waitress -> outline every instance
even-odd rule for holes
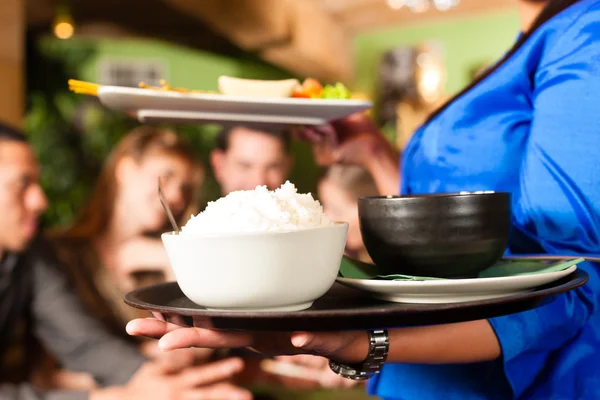
[[[600,2],[593,0],[522,1],[520,5],[524,33],[502,60],[433,115],[415,134],[404,154],[401,172],[401,193],[435,193],[486,190],[507,191],[513,193],[513,230],[509,250],[513,253],[535,253],[591,255],[600,253],[600,43]],[[600,399],[600,269],[597,264],[584,263],[579,266],[589,274],[589,282],[580,288],[560,296],[553,302],[530,311],[491,319],[453,324],[370,332],[303,333],[262,335],[218,332],[196,328],[182,328],[154,320],[136,320],[128,326],[129,333],[160,337],[163,350],[185,347],[232,347],[251,346],[269,354],[312,353],[330,358],[340,373],[354,372],[368,376],[381,367],[372,357],[373,353],[389,351],[380,374],[370,380],[369,392],[384,399]],[[340,162],[361,163],[372,172],[381,191],[389,191],[399,180],[393,161],[384,156],[390,152],[380,137],[366,132],[348,138],[332,155]]]

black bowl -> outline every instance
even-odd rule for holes
[[[361,232],[366,249],[374,262],[388,274],[402,274],[446,278],[473,277],[500,259],[507,247],[511,220],[510,194],[502,192],[477,192],[479,193],[418,195],[378,197],[367,197],[359,199],[359,215]]]

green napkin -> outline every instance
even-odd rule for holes
[[[494,265],[482,271],[477,277],[484,278],[514,276],[545,273],[561,271],[578,264],[584,261],[584,258],[578,258],[565,261],[548,261],[527,259],[523,259],[501,260]],[[387,275],[375,264],[366,263],[344,256],[341,263],[339,274],[341,277],[357,279],[397,280],[412,281],[443,280],[446,278],[439,278],[405,275],[399,274]]]
[[[578,258],[565,261],[554,261],[546,262],[538,260],[530,260],[526,259],[518,260],[501,260],[496,264],[480,272],[479,277],[482,278],[501,277],[506,276],[515,276],[545,273],[556,272],[565,270],[586,260],[583,258]]]

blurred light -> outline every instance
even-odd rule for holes
[[[386,0],[389,7],[395,10],[398,10],[406,6],[409,9],[413,12],[417,13],[421,13],[425,12],[430,9],[432,4],[437,10],[442,11],[447,11],[454,7],[458,6],[461,0]]]
[[[429,0],[412,0],[411,3],[410,7],[413,12],[417,13],[421,13],[425,12],[429,9],[430,5],[430,4]]]
[[[68,39],[72,37],[74,33],[74,27],[70,22],[62,21],[63,22],[58,22],[54,27],[54,33],[57,38],[62,39]]]
[[[459,0],[433,0],[434,5],[438,10],[442,11],[446,11],[452,8],[457,6],[459,4]]]
[[[437,92],[439,88],[442,79],[441,75],[441,71],[435,68],[428,68],[423,71],[421,79],[420,86],[423,92],[427,97]]]
[[[393,9],[397,10],[407,5],[408,0],[387,0],[388,6]]]
[[[60,39],[68,39],[72,37],[74,33],[75,29],[73,19],[70,13],[69,7],[65,4],[62,4],[56,7],[55,16],[53,23],[53,31],[55,36]]]

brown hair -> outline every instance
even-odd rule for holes
[[[318,178],[318,183],[322,182],[323,180],[328,179],[340,186],[345,191],[350,194],[352,198],[359,199],[360,197],[371,196],[375,196],[379,195],[376,184],[371,174],[365,169],[359,166],[349,165],[333,165],[326,169],[322,170],[320,175]]]
[[[181,216],[187,217],[196,211],[200,202],[201,186],[204,170],[201,164],[197,159],[188,144],[182,137],[172,130],[146,126],[140,126],[130,131],[117,144],[107,158],[89,198],[70,226],[55,233],[66,238],[77,239],[91,239],[105,232],[113,212],[117,189],[115,174],[118,163],[125,157],[130,157],[136,162],[140,162],[151,152],[155,152],[179,156],[190,162],[198,172],[198,181],[194,186],[189,207]]]
[[[272,129],[263,128],[259,129],[247,128],[253,132],[257,132],[281,141],[285,152],[290,154],[291,148],[291,137],[288,129],[280,130],[282,129]],[[238,125],[223,128],[219,133],[216,140],[216,148],[224,152],[228,151],[230,144],[230,140],[231,136],[237,129],[246,127]]]

